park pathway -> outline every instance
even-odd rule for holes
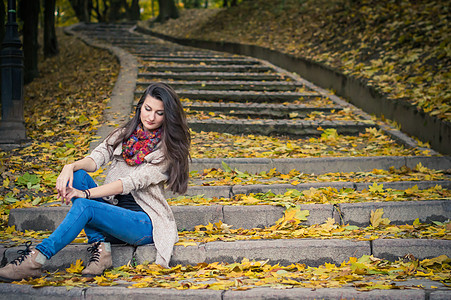
[[[450,177],[439,170],[451,169],[450,159],[418,147],[414,151],[415,141],[388,125],[371,119],[367,114],[328,92],[297,76],[259,59],[181,46],[153,37],[135,33],[129,24],[91,24],[77,26],[72,30],[90,39],[120,48],[135,56],[138,62],[138,75],[133,99],[124,99],[129,110],[120,112],[129,115],[146,86],[153,81],[163,81],[174,87],[181,98],[187,113],[190,128],[194,131],[193,147],[197,151],[190,168],[192,175],[187,197],[207,199],[203,205],[189,205],[189,199],[178,206],[176,200],[170,202],[180,231],[194,230],[196,226],[219,222],[245,229],[270,227],[284,215],[285,207],[272,205],[231,205],[237,195],[251,196],[260,193],[285,194],[287,190],[317,192],[322,188],[348,189],[356,193],[365,192],[374,184],[399,191],[428,189],[440,185],[445,191],[451,187]],[[340,264],[352,257],[369,255],[393,261],[408,254],[420,259],[435,257],[444,254],[451,258],[451,243],[448,232],[447,238],[436,239],[404,238],[382,238],[371,240],[304,238],[216,241],[187,245],[176,245],[171,264],[193,265],[204,262],[240,262],[243,258],[267,261],[272,264],[302,263],[314,267],[327,263]],[[363,293],[351,287],[312,290],[304,288],[282,289],[259,288],[242,291],[128,289],[123,287],[88,288],[81,292],[76,287],[69,292],[75,297],[86,298],[107,295],[112,298],[160,296],[168,299],[189,298],[225,299],[230,298],[369,298],[397,299],[401,298],[444,299],[451,296],[442,283],[423,280],[403,283],[409,285],[423,284],[424,289],[396,290],[379,290]],[[430,199],[418,196],[415,200],[397,201],[366,201],[299,203],[301,210],[309,210],[309,216],[304,224],[308,226],[325,223],[331,217],[338,225],[369,226],[371,212],[381,208],[392,224],[411,224],[418,218],[421,223],[444,222],[451,218],[450,198]],[[258,136],[279,137],[289,149],[296,140],[305,151],[301,156],[290,156],[286,150],[256,157],[224,154],[218,157],[211,153],[216,148],[233,149],[241,147],[231,137],[243,134],[245,140]],[[64,217],[68,207],[38,207],[11,210],[9,224],[19,230],[54,230]],[[154,245],[137,247],[117,245],[113,247],[114,266],[126,265],[133,258],[138,264],[155,257]],[[61,269],[69,266],[77,257],[87,261],[86,245],[72,244],[64,249],[45,266],[50,270]],[[351,140],[361,134],[363,139],[342,145],[325,147],[324,156],[308,155],[314,147],[313,141],[337,137]],[[440,177],[408,175],[393,181],[394,173],[372,172],[376,169],[386,170],[417,169],[420,162],[420,167],[437,170]],[[390,147],[399,149],[396,155],[382,151],[365,154],[363,149],[376,148],[364,135],[377,128],[381,143],[390,140]],[[19,291],[26,294],[56,297],[67,294],[55,287],[35,290],[20,286]],[[4,261],[13,259],[20,246],[4,249]],[[331,175],[323,180],[315,180],[316,176],[340,172],[341,180]],[[15,291],[11,285],[0,285],[2,293]],[[215,197],[227,199],[219,204],[207,203]],[[218,168],[228,173],[222,177],[216,177]],[[257,180],[251,176],[263,173],[274,176],[261,176]],[[312,174],[309,179],[302,180],[302,174]],[[244,150],[254,146],[245,143]],[[439,287],[431,290],[431,284]]]

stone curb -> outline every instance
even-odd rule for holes
[[[337,223],[355,225],[365,227],[369,225],[371,212],[381,208],[385,211],[383,217],[388,218],[392,224],[412,224],[417,217],[422,223],[430,223],[435,220],[441,222],[451,219],[451,202],[447,200],[422,200],[424,201],[381,202],[329,204],[301,204],[300,209],[309,211],[310,215],[303,224],[307,225],[322,224],[329,218],[335,218]],[[193,206],[171,206],[179,230],[194,230],[195,226],[221,221],[236,228],[252,229],[257,227],[261,228],[273,226],[276,221],[282,217],[285,209],[281,206],[263,205],[236,206],[231,205]],[[9,226],[16,226],[16,230],[54,230],[61,223],[70,207],[38,207],[36,208],[29,208],[11,209],[9,217]]]
[[[318,299],[351,299],[372,300],[376,299],[393,300],[403,299],[424,300],[442,300],[449,299],[449,290],[435,289],[430,288],[431,285],[438,285],[437,282],[426,280],[421,281],[412,279],[404,282],[396,282],[397,285],[416,286],[421,285],[425,286],[425,289],[416,289],[359,291],[351,287],[335,288],[321,288],[314,290],[307,288],[298,288],[278,289],[266,287],[256,288],[244,291],[237,291],[229,290],[225,291],[205,290],[183,290],[156,288],[143,288],[131,289],[119,286],[113,287],[101,287],[73,288],[67,291],[66,287],[44,287],[37,289],[29,285],[5,284],[7,283],[0,284],[0,299],[8,300],[13,299],[22,300],[26,299],[43,300],[78,299],[82,300],[95,299],[109,299],[113,300],[134,299],[198,300],[261,299],[281,299],[290,300],[307,299],[311,300]]]
[[[110,133],[117,127],[106,124],[113,122],[119,124],[123,123],[129,118],[129,114],[131,111],[134,98],[134,92],[136,84],[138,72],[138,62],[134,56],[121,48],[93,40],[82,34],[73,30],[75,28],[80,25],[80,23],[67,27],[64,31],[68,34],[75,36],[90,46],[107,50],[118,58],[120,65],[120,71],[112,92],[108,106],[103,112],[105,119],[105,121],[98,130],[96,135],[101,137],[99,140],[91,142],[90,147],[90,152]]]
[[[217,241],[189,246],[175,245],[170,265],[194,265],[201,263],[223,262],[227,263],[240,262],[243,258],[259,260],[267,260],[272,264],[288,265],[294,263],[300,263],[315,267],[321,265],[326,262],[338,265],[352,257],[360,257],[364,255],[380,255],[386,259],[395,260],[407,254],[411,254],[420,260],[441,255],[451,256],[451,240],[409,239],[393,239],[369,241],[363,241],[339,239],[307,239],[247,240],[229,242]],[[136,247],[125,245],[112,245],[113,267],[117,267],[128,264],[134,258],[138,264],[154,261],[156,256],[156,247],[152,244]],[[88,262],[90,256],[87,250],[88,244],[70,244],[45,263],[43,268],[50,271],[62,270],[68,267],[78,259]],[[24,246],[6,248],[3,261],[9,262],[18,257],[18,250],[24,249]]]
[[[322,174],[332,172],[367,172],[376,169],[382,169],[387,170],[391,167],[399,168],[403,166],[406,166],[412,169],[419,163],[431,169],[444,170],[451,168],[451,157],[446,156],[442,157],[414,156],[367,156],[363,157],[329,157],[307,158],[283,158],[279,159],[257,158],[214,158],[194,159],[190,165],[190,171],[200,171],[211,168],[223,168],[222,162],[226,163],[231,169],[237,169],[243,172],[255,173],[266,172],[274,168],[281,173],[287,173],[293,169],[306,173]]]
[[[360,80],[343,74],[327,66],[301,57],[297,57],[274,50],[254,45],[250,45],[228,42],[222,42],[177,38],[155,32],[148,28],[141,22],[135,29],[139,32],[184,45],[251,56],[269,61],[291,72],[295,72],[318,85],[328,89],[336,90],[338,94],[350,99],[355,105],[362,108],[369,113],[375,113],[396,121],[401,124],[402,128],[411,135],[419,136],[424,141],[430,141],[432,146],[439,151],[451,155],[451,123],[428,115],[411,104],[405,101],[391,100],[373,88],[368,86]],[[410,143],[414,141],[403,134],[398,136]]]

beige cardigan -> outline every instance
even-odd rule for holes
[[[112,151],[107,149],[112,147],[112,142],[103,141],[100,145],[96,147],[88,157],[92,158],[96,164],[96,170],[110,161],[112,162],[105,180],[105,184],[118,180],[121,180],[123,188],[123,195],[131,193],[137,203],[148,215],[152,221],[153,229],[153,237],[157,253],[155,262],[163,267],[168,268],[174,245],[178,240],[177,228],[173,213],[164,196],[164,184],[168,177],[166,173],[168,164],[164,157],[161,148],[161,143],[157,145],[157,149],[145,157],[145,162],[136,166],[129,166],[122,157],[122,143]],[[117,200],[111,197],[104,199],[116,206]],[[114,135],[110,140],[114,141]]]

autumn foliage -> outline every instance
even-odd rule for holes
[[[181,18],[153,28],[156,31],[178,37],[255,44],[297,56],[301,56],[327,65],[360,79],[384,93],[390,98],[408,101],[430,114],[445,120],[451,120],[450,67],[451,63],[450,48],[449,1],[422,1],[366,0],[362,1],[340,0],[276,0],[272,1],[257,0],[245,1],[237,7],[205,13],[205,17],[199,17],[204,10],[183,10]]]

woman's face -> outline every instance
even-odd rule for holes
[[[142,105],[140,115],[140,119],[143,125],[143,129],[146,131],[154,130],[162,126],[164,119],[164,108],[163,101],[157,99],[149,95],[148,94]]]

